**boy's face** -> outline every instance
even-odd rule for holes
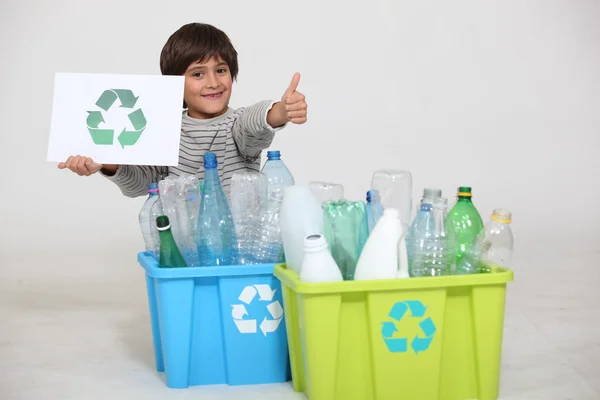
[[[206,119],[222,115],[227,110],[232,88],[232,77],[228,66],[223,60],[216,58],[212,58],[202,63],[197,62],[191,64],[184,74],[185,80],[184,99],[188,107],[188,115],[193,118],[202,119]]]

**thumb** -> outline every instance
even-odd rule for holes
[[[103,165],[98,163],[96,163],[90,158],[88,158],[85,163],[86,166],[91,173],[94,173],[101,169]]]
[[[289,86],[284,95],[290,95],[295,92],[298,86],[300,81],[300,77],[301,77],[299,73],[295,73]]]

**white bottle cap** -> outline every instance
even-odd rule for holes
[[[315,252],[323,250],[328,248],[327,242],[325,238],[322,234],[312,234],[307,236],[304,240],[304,252]]]

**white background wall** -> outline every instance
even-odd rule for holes
[[[424,186],[440,186],[452,200],[457,185],[472,185],[475,203],[486,220],[494,207],[505,207],[514,212],[514,229],[519,254],[543,247],[548,251],[588,251],[599,244],[600,209],[598,205],[600,132],[600,2],[592,0],[498,1],[458,0],[450,2],[381,0],[363,1],[161,1],[3,0],[0,4],[0,144],[2,174],[1,251],[29,257],[34,249],[50,252],[98,251],[119,254],[130,263],[142,246],[136,216],[144,200],[123,198],[116,186],[98,176],[82,178],[45,161],[50,123],[55,72],[82,72],[159,74],[159,53],[168,36],[187,21],[210,22],[228,33],[239,53],[240,73],[231,104],[234,108],[282,95],[295,71],[303,73],[299,90],[306,94],[309,105],[309,123],[290,127],[278,134],[272,148],[278,148],[299,183],[324,179],[344,183],[349,199],[363,198],[373,171],[384,167],[412,170],[415,202]]]

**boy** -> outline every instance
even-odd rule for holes
[[[116,184],[125,196],[134,197],[147,195],[147,185],[169,175],[192,174],[202,180],[204,175],[203,156],[209,150],[217,154],[219,173],[224,188],[228,188],[233,173],[243,169],[259,171],[261,151],[269,147],[276,132],[288,123],[303,124],[307,119],[307,106],[304,95],[296,91],[300,78],[300,74],[295,74],[290,85],[283,95],[281,101],[263,101],[247,108],[231,109],[228,105],[233,84],[238,72],[237,52],[224,32],[208,24],[192,23],[183,26],[171,35],[161,52],[160,65],[162,75],[185,75],[185,82],[179,160],[177,167],[114,165],[102,165],[94,162],[91,158],[80,156],[71,157],[57,165],[59,169],[68,169],[82,176],[88,176],[98,172]]]

